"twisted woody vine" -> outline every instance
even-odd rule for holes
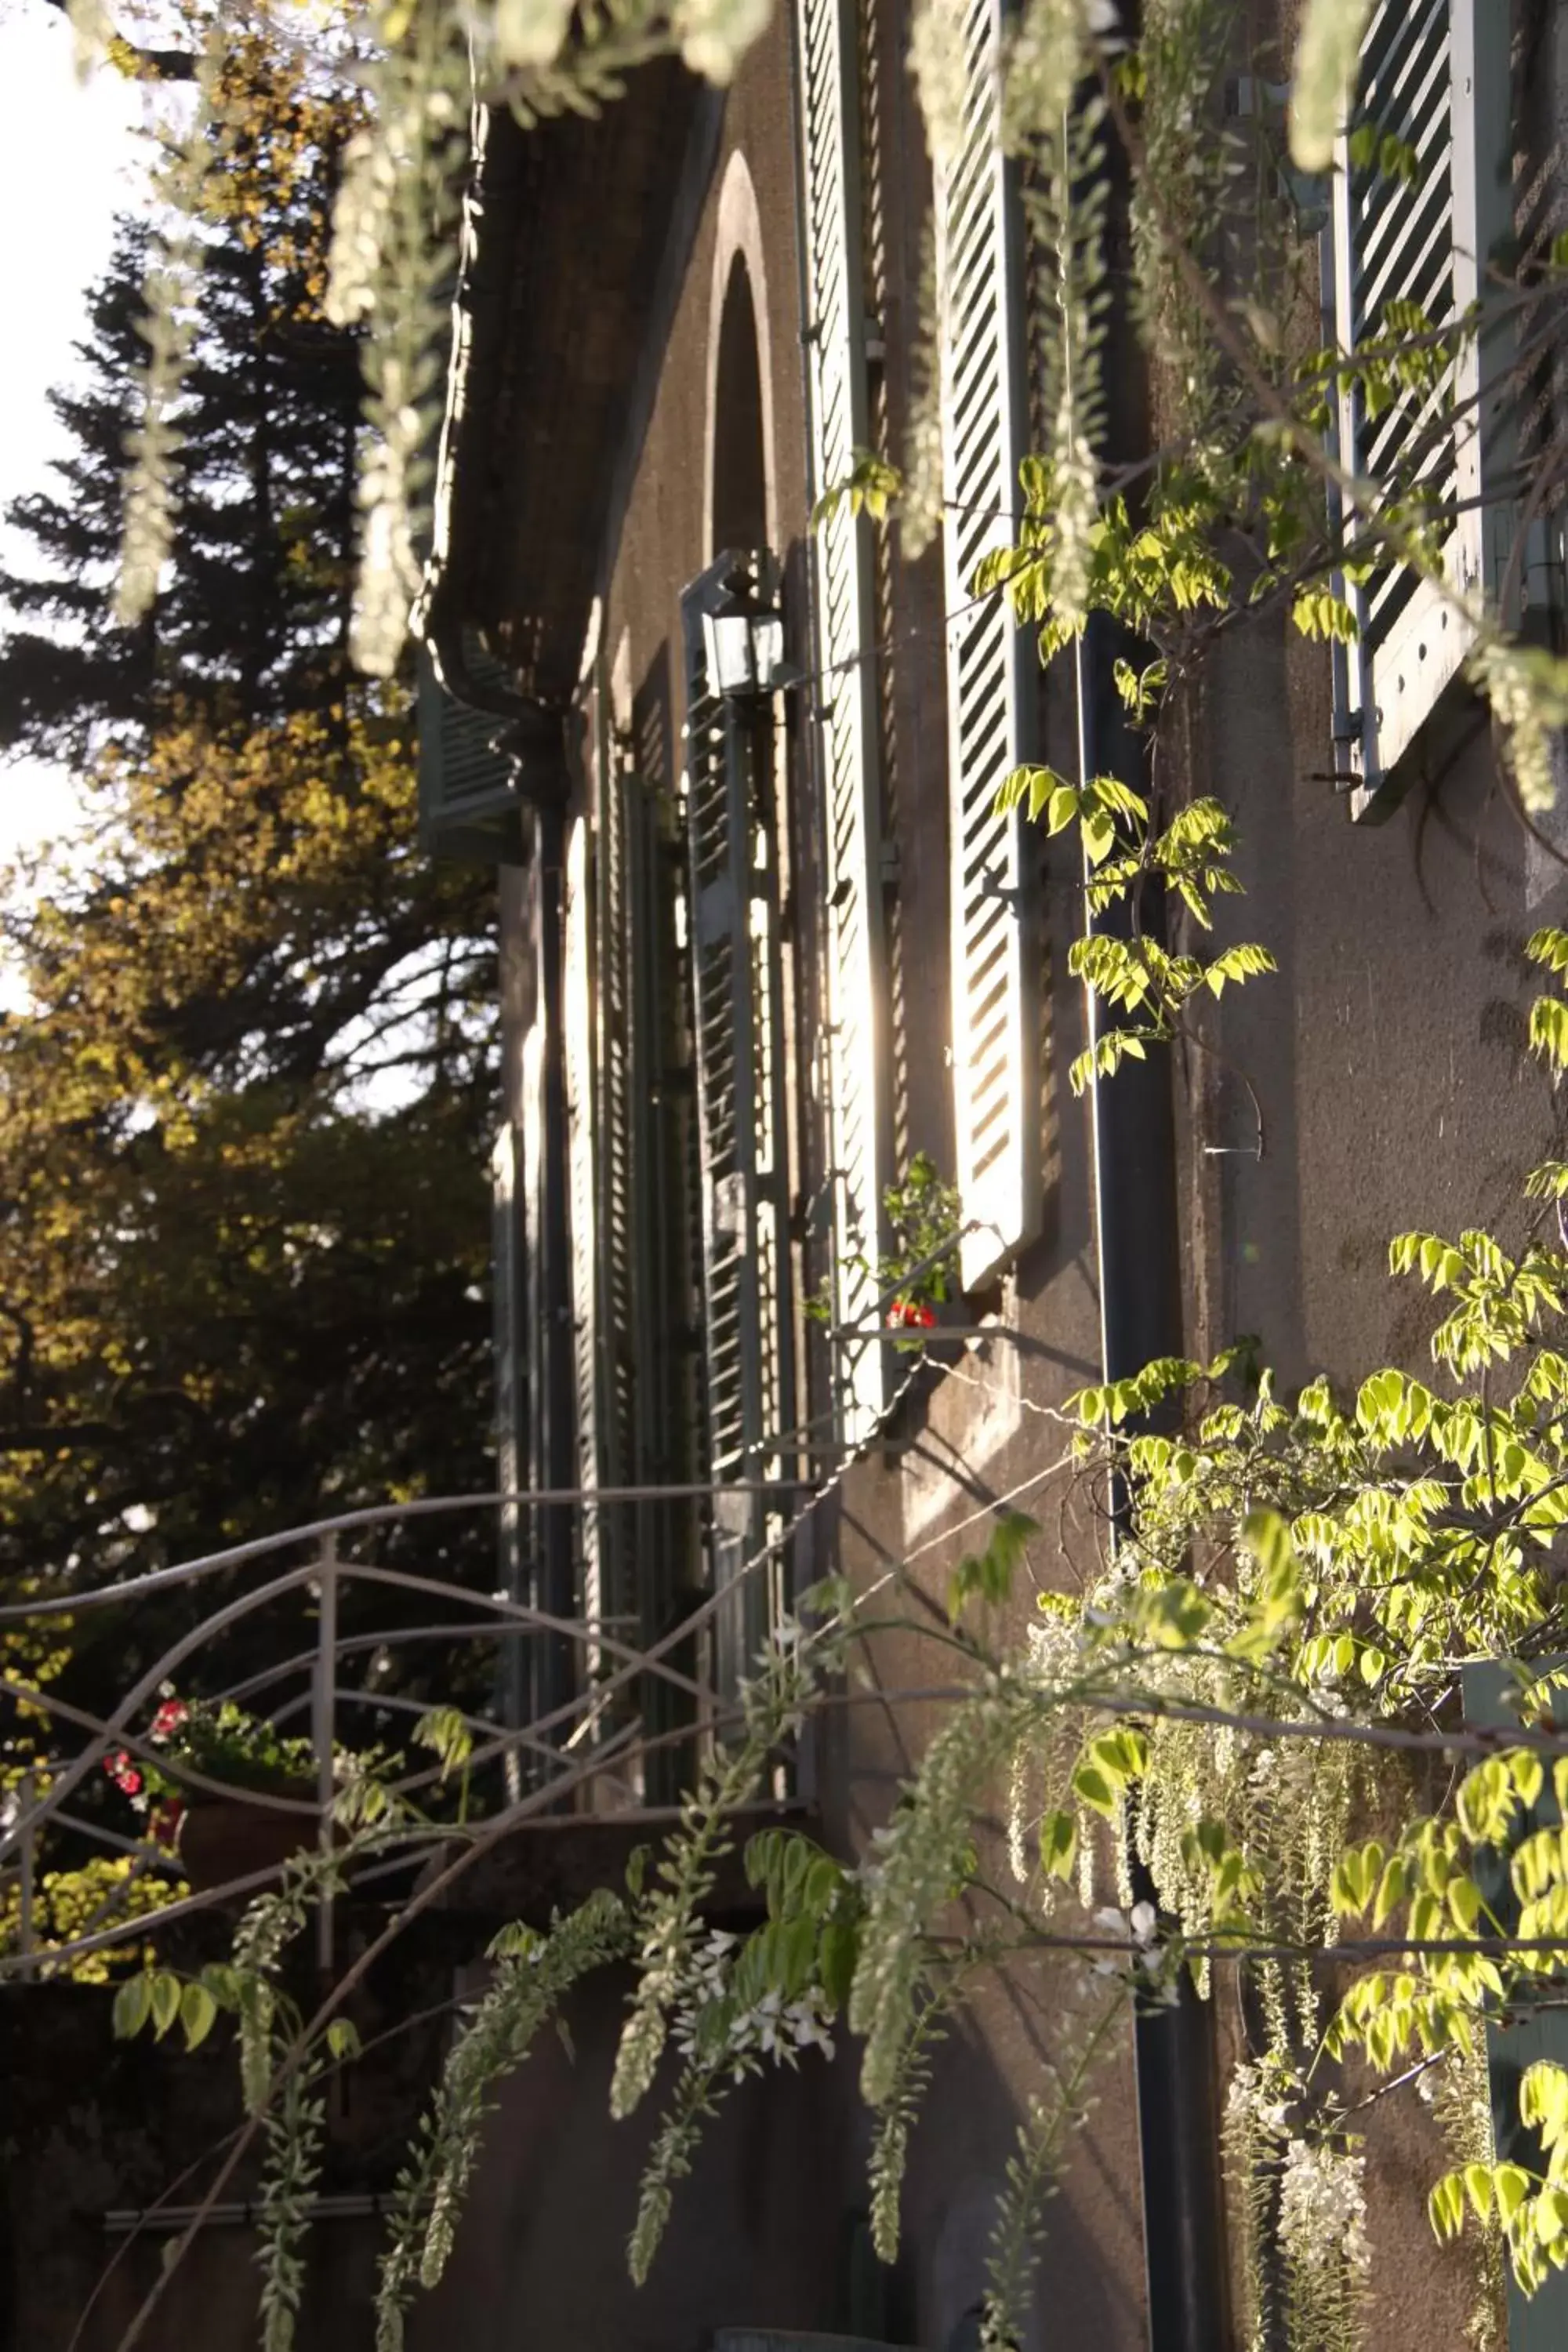
[[[871,1592],[820,1584],[774,1633],[661,1855],[545,1928],[503,1929],[400,2178],[379,2273],[377,2352],[396,2352],[412,2300],[444,2273],[497,2086],[587,1971],[629,1963],[635,1977],[610,2100],[617,2117],[660,2101],[628,2253],[643,2279],[706,2121],[737,2084],[781,2066],[853,2063],[875,2124],[868,2185],[877,2252],[895,2257],[904,2159],[938,2040],[990,1979],[1047,1966],[1061,1993],[1050,2068],[1028,2097],[994,2226],[985,2352],[1016,2346],[1034,2284],[1042,2210],[1131,2014],[1191,1985],[1234,2020],[1224,2140],[1251,2345],[1338,2352],[1363,2344],[1372,2263],[1361,2115],[1375,2097],[1426,2100],[1448,2149],[1429,2183],[1433,2230],[1476,2250],[1476,2343],[1497,2342],[1504,2267],[1527,2294],[1568,2262],[1568,2071],[1542,2061],[1522,2074],[1517,2130],[1499,2151],[1487,2103],[1486,2038],[1556,1995],[1568,1941],[1568,1737],[1558,1727],[1568,1636],[1560,1566],[1568,1507],[1568,1134],[1522,1184],[1505,1231],[1394,1236],[1389,1275],[1430,1298],[1430,1364],[1371,1368],[1352,1395],[1320,1380],[1287,1397],[1241,1348],[1206,1364],[1170,1359],[1068,1400],[1037,1468],[1052,1522],[998,1510],[952,1574],[942,1644],[952,1695],[885,1825],[856,1860],[776,1829],[743,1850],[765,1916],[746,1937],[716,1932],[704,1916],[742,1805],[765,1793],[799,1729],[899,1612],[902,1572]],[[1017,535],[976,574],[1052,659],[1104,614],[1139,648],[1116,678],[1145,756],[1140,779],[1021,769],[1003,797],[1082,853],[1086,916],[1127,910],[1116,937],[1087,921],[1070,964],[1111,1015],[1071,1075],[1080,1090],[1201,1029],[1205,1003],[1273,970],[1265,942],[1211,943],[1218,900],[1237,895],[1232,818],[1216,798],[1178,792],[1169,751],[1221,636],[1273,611],[1310,640],[1354,637],[1348,588],[1380,564],[1408,564],[1462,612],[1504,779],[1527,819],[1550,803],[1550,737],[1568,715],[1568,670],[1447,577],[1422,460],[1460,355],[1498,326],[1540,349],[1568,292],[1568,246],[1525,253],[1455,320],[1392,303],[1356,347],[1319,348],[1310,191],[1350,100],[1363,7],[1310,0],[1287,109],[1227,119],[1220,97],[1240,36],[1223,0],[1147,0],[1136,41],[1091,0],[1028,0],[1006,55],[997,134],[1016,160],[1043,293],[1046,444],[1023,465]],[[613,101],[624,74],[662,49],[723,81],[766,17],[759,0],[682,0],[574,10],[556,0],[372,9],[371,119],[353,147],[338,210],[333,315],[367,321],[371,395],[359,653],[386,671],[415,590],[442,271],[470,65],[524,116]],[[445,1859],[406,1918],[507,1830],[510,1819],[431,1823],[391,1761],[343,1773],[335,1849],[299,1855],[244,1915],[229,1961],[184,1977],[149,1957],[115,1993],[115,2027],[201,2041],[233,2018],[252,2140],[264,2139],[263,2315],[267,2352],[291,2343],[330,2070],[353,2063],[356,1962],[309,2015],[284,1987],[290,1946],[364,1857],[438,1835]],[[1103,459],[1108,157],[1127,179],[1131,291],[1164,420],[1154,457],[1120,472]],[[948,1292],[938,1227],[956,1212],[933,1167],[917,1162],[889,1208],[909,1247],[877,1271],[910,1351]],[[902,463],[879,449],[829,490],[917,545],[942,498],[919,404]],[[910,58],[938,166],[956,140],[963,17],[954,0],[921,0]],[[1348,476],[1329,449],[1330,406],[1349,388],[1373,413],[1405,404],[1415,421],[1386,478]],[[1542,930],[1527,945],[1543,981],[1530,1040],[1555,1107],[1568,1060],[1568,932]],[[142,456],[156,480],[179,355],[174,333],[153,341]],[[151,593],[165,492],[132,496],[126,597]],[[1502,1732],[1466,1723],[1465,1672],[1488,1665],[1504,1692]],[[445,1776],[462,1768],[461,1724],[432,1717],[420,1730]],[[1358,124],[1365,162],[1396,177],[1418,168],[1398,143]],[[1178,918],[1170,945],[1141,919],[1155,887]],[[218,100],[209,71],[190,171]],[[1006,1824],[995,1852],[974,1824],[994,1811]]]

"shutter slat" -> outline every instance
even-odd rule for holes
[[[1027,649],[1000,597],[973,606],[973,569],[986,553],[1011,541],[1024,441],[1020,326],[1021,260],[1014,193],[998,144],[998,97],[1003,37],[1002,0],[977,0],[965,22],[964,144],[937,192],[942,341],[943,472],[950,503],[945,520],[949,752],[952,1034],[957,1177],[964,1215],[979,1226],[963,1243],[959,1272],[966,1288],[979,1287],[1039,1228],[1037,1014],[1022,820],[995,811],[997,788],[1026,755]]]
[[[867,1433],[882,1409],[886,1391],[885,1349],[875,1320],[875,1276],[851,1264],[858,1256],[873,1266],[886,1244],[883,1196],[891,1178],[879,778],[877,770],[872,572],[869,524],[842,502],[813,536],[821,667],[819,747],[826,849],[828,1083],[826,1092],[833,1209],[834,1323],[860,1328],[854,1341],[835,1349],[836,1399],[841,1433],[853,1442]],[[854,0],[801,0],[803,172],[808,194],[807,270],[814,478],[819,490],[845,480],[868,437],[859,201],[858,63]]]

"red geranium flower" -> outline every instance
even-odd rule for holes
[[[935,1327],[936,1319],[935,1310],[928,1304],[914,1300],[908,1300],[901,1302],[896,1302],[888,1318],[890,1326],[926,1328]]]
[[[135,1797],[141,1793],[143,1786],[142,1776],[127,1749],[111,1752],[103,1760],[103,1769],[126,1795]]]
[[[160,1743],[166,1741],[187,1718],[189,1711],[187,1704],[175,1698],[164,1702],[158,1710],[151,1727],[150,1737],[153,1741]]]

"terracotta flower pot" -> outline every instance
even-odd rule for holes
[[[235,1879],[278,1867],[293,1855],[314,1848],[318,1837],[314,1822],[302,1814],[281,1811],[248,1797],[220,1799],[197,1794],[189,1801],[180,1824],[177,1842],[181,1865],[194,1893],[211,1892]],[[303,1799],[312,1793],[302,1787],[278,1793]]]

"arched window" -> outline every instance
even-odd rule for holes
[[[710,557],[730,550],[748,551],[763,548],[767,541],[766,478],[763,419],[756,314],[750,274],[743,257],[737,251],[731,267],[723,300],[713,411],[713,461]]]

